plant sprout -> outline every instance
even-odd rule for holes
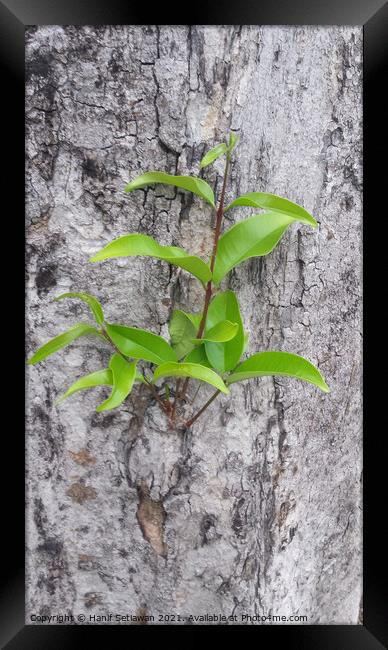
[[[113,351],[108,367],[79,378],[57,401],[57,403],[81,390],[104,385],[111,387],[110,396],[96,408],[98,412],[118,408],[131,392],[135,383],[141,383],[149,390],[167,417],[169,425],[187,429],[196,421],[220,393],[228,394],[233,383],[263,376],[289,376],[311,383],[326,393],[330,391],[318,369],[304,357],[284,351],[261,351],[243,359],[248,339],[244,328],[236,295],[232,290],[219,291],[220,284],[230,271],[251,257],[267,255],[274,249],[289,225],[298,222],[315,228],[318,222],[305,209],[285,198],[265,192],[250,192],[239,197],[225,207],[225,192],[232,153],[237,143],[237,135],[231,131],[228,142],[217,145],[201,159],[200,168],[205,168],[221,156],[225,156],[225,170],[217,208],[213,190],[206,181],[197,176],[176,176],[158,171],[147,172],[131,181],[124,189],[128,193],[153,184],[171,185],[193,193],[212,206],[215,211],[215,223],[212,253],[208,262],[176,246],[164,246],[145,234],[133,233],[122,236],[108,244],[91,258],[89,262],[100,262],[117,257],[140,256],[151,256],[181,268],[195,277],[205,290],[202,310],[193,314],[174,308],[169,325],[170,341],[152,332],[132,326],[106,322],[101,304],[96,298],[81,292],[64,293],[54,300],[77,298],[87,303],[97,324],[80,323],[41,346],[29,360],[28,364],[35,364],[68,345],[81,336],[94,335],[111,345]],[[188,417],[181,417],[182,404],[186,406],[188,384],[191,379],[211,385],[216,390],[210,398],[199,410]],[[225,212],[240,206],[246,206],[263,211],[237,223],[222,233],[222,223]],[[175,387],[171,388],[168,378],[175,378]]]

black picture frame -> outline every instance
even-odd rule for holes
[[[387,454],[387,435],[382,378],[378,376],[378,367],[383,367],[384,319],[381,315],[382,284],[385,284],[383,245],[387,240],[381,232],[388,220],[383,196],[387,178],[386,158],[388,105],[382,91],[387,84],[388,56],[388,5],[380,0],[359,1],[349,0],[295,0],[286,4],[280,0],[253,1],[196,3],[191,16],[177,15],[172,6],[160,6],[151,12],[116,0],[70,3],[63,4],[56,0],[6,0],[6,5],[0,1],[0,64],[2,123],[3,241],[13,256],[3,271],[3,303],[6,316],[3,351],[11,355],[6,363],[8,393],[3,392],[3,426],[8,411],[13,418],[2,430],[2,476],[5,480],[2,493],[2,541],[6,543],[1,557],[0,626],[0,645],[11,650],[22,648],[35,649],[75,647],[76,642],[97,631],[100,637],[106,626],[43,626],[25,625],[24,618],[24,440],[23,436],[24,424],[20,394],[14,388],[24,374],[24,362],[14,342],[23,339],[22,316],[11,310],[12,297],[22,292],[23,259],[17,259],[23,249],[24,177],[24,31],[26,25],[59,24],[145,24],[146,14],[159,24],[200,24],[362,25],[364,30],[364,195],[363,240],[364,266],[363,278],[365,343],[363,351],[364,389],[364,464],[365,468],[364,501],[364,625],[276,626],[261,625],[249,628],[261,643],[264,639],[286,643],[287,648],[323,650],[371,650],[388,647],[388,585],[386,565],[387,544],[384,529],[387,498],[386,464]],[[109,626],[110,645],[124,634],[128,640],[133,639],[134,627]],[[141,634],[146,637],[155,626],[143,626]],[[378,298],[374,296],[373,287],[379,288]],[[227,628],[233,634],[236,625]],[[8,378],[12,368],[15,377]]]

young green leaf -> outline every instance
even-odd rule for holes
[[[68,390],[55,401],[56,405],[76,392],[80,390],[88,389],[89,388],[104,385],[113,385],[113,379],[112,372],[109,368],[97,371],[82,377],[70,386]]]
[[[200,313],[186,313],[185,311],[186,316],[191,320],[197,331],[199,328],[202,317],[202,314]]]
[[[97,299],[84,292],[68,292],[58,296],[53,300],[57,301],[61,300],[65,298],[77,298],[85,302],[90,308],[93,314],[98,325],[102,325],[104,322],[104,316],[103,311],[101,305]]]
[[[53,338],[36,350],[32,357],[28,360],[28,364],[32,365],[37,363],[66,346],[78,338],[85,335],[90,334],[101,336],[98,330],[86,323],[79,323],[63,333]]]
[[[180,359],[186,355],[192,350],[193,346],[192,340],[196,335],[198,328],[193,322],[189,315],[181,310],[174,310],[169,325],[169,330],[172,347],[176,353],[178,359]]]
[[[267,209],[268,211],[283,214],[315,228],[318,224],[314,217],[302,207],[295,203],[285,198],[273,194],[261,192],[250,192],[236,199],[225,208],[225,212],[231,208],[239,206],[244,206]]]
[[[232,370],[238,362],[243,352],[244,344],[244,330],[237,299],[233,291],[229,290],[216,295],[210,303],[207,317],[205,333],[205,338],[207,337],[207,333],[218,324],[226,320],[230,321],[238,326],[237,332],[233,338],[225,343],[205,342],[206,354],[212,366],[220,372]]]
[[[230,134],[228,148],[228,153],[230,154],[234,149],[238,143],[239,139],[239,137],[235,132],[231,131]]]
[[[110,396],[95,409],[99,412],[112,409],[117,407],[124,401],[131,391],[135,380],[136,372],[136,361],[128,362],[119,354],[115,354],[110,358],[109,367],[112,373],[113,388]]]
[[[228,384],[254,377],[280,375],[293,377],[310,383],[316,386],[325,392],[329,392],[330,390],[321,374],[315,366],[303,357],[295,354],[279,351],[268,351],[254,354],[235,368],[233,372],[226,380]]]
[[[89,261],[96,262],[116,257],[137,256],[151,256],[182,268],[189,272],[196,277],[203,283],[209,282],[211,276],[211,272],[209,267],[201,258],[191,255],[184,250],[178,247],[161,245],[150,236],[135,233],[120,237],[112,241],[94,255]]]
[[[201,345],[202,341],[209,342],[224,342],[229,341],[235,337],[239,329],[239,325],[228,320],[224,320],[216,324],[212,327],[206,331],[202,339],[193,339],[193,342],[197,345]]]
[[[213,281],[217,286],[228,272],[241,263],[252,257],[265,255],[272,251],[289,225],[296,220],[292,217],[277,213],[268,212],[253,216],[238,223],[233,226],[222,235],[219,240],[213,275]]]
[[[223,154],[227,152],[227,147],[225,143],[222,143],[208,151],[202,159],[200,163],[200,169],[204,168],[213,162],[219,157]]]
[[[184,359],[184,363],[190,363],[199,364],[206,367],[210,368],[212,367],[206,355],[205,346],[203,343],[202,345],[195,347]]]
[[[228,394],[229,392],[222,379],[216,372],[205,366],[199,364],[182,362],[184,363],[166,363],[161,365],[155,370],[153,382],[155,382],[162,377],[173,376],[188,377],[197,379],[203,381],[212,385],[223,393]]]
[[[129,192],[150,185],[158,183],[158,184],[171,185],[187,190],[199,196],[215,208],[214,199],[214,193],[210,186],[203,180],[197,177],[187,176],[176,176],[163,172],[155,171],[151,171],[137,177],[126,186],[124,191]]]
[[[106,324],[106,330],[110,338],[124,356],[145,360],[153,363],[159,365],[167,361],[177,361],[177,356],[175,352],[166,340],[162,337],[151,332],[142,329],[113,324]]]

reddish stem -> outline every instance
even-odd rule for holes
[[[218,243],[221,232],[222,221],[224,212],[224,203],[228,170],[230,161],[229,154],[227,154],[222,189],[221,188],[220,200],[216,216],[216,223],[215,227],[213,248],[210,263],[210,269],[213,274],[218,247]],[[207,315],[212,295],[212,280],[210,279],[207,284],[206,288],[205,301],[201,320],[196,337],[197,339],[201,339],[203,335],[206,323]],[[184,398],[185,396],[190,378],[188,377],[184,382],[181,393],[181,397]]]
[[[186,428],[190,428],[192,425],[202,414],[215,399],[218,395],[220,392],[220,390],[217,390],[205,404],[193,417],[186,422]]]

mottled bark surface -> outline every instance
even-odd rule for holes
[[[252,190],[270,191],[297,201],[314,214],[320,225],[315,231],[299,224],[291,226],[274,253],[240,265],[224,284],[237,292],[250,338],[248,351],[279,349],[303,354],[320,368],[332,390],[329,396],[297,380],[264,378],[234,385],[231,396],[220,396],[187,435],[166,431],[163,418],[146,393],[136,388],[131,399],[119,410],[98,414],[93,410],[107,392],[99,389],[75,395],[58,407],[53,402],[78,376],[106,366],[111,352],[101,341],[85,338],[29,370],[27,448],[27,623],[31,614],[85,613],[164,614],[306,615],[309,623],[358,623],[361,597],[361,425],[360,396],[361,103],[362,30],[358,27],[90,27],[46,26],[27,30],[27,171],[28,351],[87,316],[87,309],[74,301],[52,302],[53,297],[66,290],[87,291],[102,300],[108,319],[151,329],[166,336],[172,305],[195,309],[202,305],[203,293],[196,280],[160,261],[143,258],[88,264],[88,256],[119,235],[135,231],[152,235],[164,244],[181,245],[202,256],[210,250],[213,219],[210,207],[183,192],[161,186],[124,195],[124,183],[147,169],[196,174],[203,152],[222,139],[231,126],[242,135],[232,166],[227,199]],[[205,170],[204,177],[218,188],[222,162]],[[246,208],[227,213],[226,226],[253,213]],[[202,388],[197,404],[205,401],[212,391]]]

